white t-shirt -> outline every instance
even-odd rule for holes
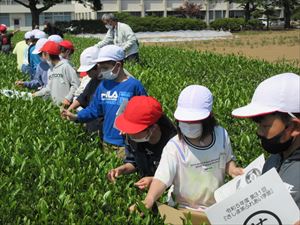
[[[180,141],[177,135],[170,140],[164,148],[159,165],[157,169],[154,177],[164,183],[168,187],[172,185],[174,186],[170,189],[175,197],[175,203],[178,203],[180,207],[188,208],[201,211],[215,203],[214,195],[214,191],[220,187],[224,183],[225,171],[225,167],[227,162],[231,161],[234,157],[232,153],[231,143],[226,130],[219,126],[215,126],[213,134],[213,139],[210,145],[205,147],[199,147],[195,146],[184,137]],[[170,206],[174,204],[174,202],[169,201]]]

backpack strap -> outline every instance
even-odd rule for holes
[[[185,162],[186,160],[186,159],[182,150],[178,144],[172,139],[169,141],[172,142],[176,147],[181,157]]]

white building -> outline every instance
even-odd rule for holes
[[[53,23],[57,21],[66,21],[84,19],[97,19],[101,18],[102,14],[108,12],[126,12],[136,16],[142,16],[150,15],[165,16],[177,14],[174,10],[183,4],[184,0],[100,0],[103,6],[101,11],[96,12],[92,11],[89,7],[85,7],[73,0],[64,0],[63,2],[52,7],[40,15],[40,24],[42,25],[45,21]],[[30,11],[29,9],[11,0],[0,0],[0,24],[3,23],[7,25],[12,29],[19,28],[25,30],[31,29],[31,25],[32,21]],[[202,10],[201,19],[205,20],[207,23],[217,18],[232,17],[241,17],[245,14],[238,4],[225,2],[224,0],[216,0],[209,4],[207,0],[195,0],[193,1],[189,1],[202,5]],[[38,5],[39,9],[43,5]]]

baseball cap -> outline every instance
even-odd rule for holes
[[[32,53],[33,54],[38,54],[40,53],[42,48],[44,45],[48,40],[46,38],[42,38],[38,40],[35,46],[35,48]]]
[[[272,113],[277,111],[287,113],[300,113],[300,76],[296,74],[292,73],[283,73],[271,77],[265,80],[259,84],[254,93],[251,102],[247,105],[243,107],[238,108],[232,111],[232,115],[236,117],[247,118],[252,117],[259,116]]]
[[[48,38],[48,40],[53,41],[57,43],[59,43],[63,41],[62,37],[58,35],[50,35]]]
[[[45,38],[47,37],[46,33],[40,30],[36,29],[32,31],[32,35],[34,36],[34,39],[38,39]]]
[[[112,61],[120,61],[124,60],[125,56],[125,52],[124,51],[121,47],[114,45],[107,45],[103,47],[102,47],[100,52],[99,53],[98,58],[95,60],[94,61],[95,63],[99,62]]]
[[[99,51],[102,51],[102,48],[101,50],[97,47],[93,46],[88,48],[87,48],[81,53],[80,58],[80,67],[78,68],[78,72],[85,72],[91,70],[96,64],[97,63],[93,61],[96,59],[97,59]]]
[[[32,32],[31,31],[27,31],[24,35],[24,39],[30,39],[32,35]]]
[[[4,24],[0,24],[0,30],[1,32],[5,32],[7,30],[7,26]]]
[[[213,102],[213,98],[212,94],[209,89],[203,86],[199,85],[190,85],[183,89],[180,94],[178,99],[177,106],[177,107],[174,114],[175,119],[176,119],[180,121],[195,121],[202,120],[208,117],[210,114],[212,110]]]
[[[135,134],[142,131],[148,127],[152,125],[157,122],[162,115],[162,109],[161,105],[155,98],[148,96],[134,96],[128,103],[124,111],[121,115],[116,118],[115,124],[118,129],[128,134]]]
[[[54,41],[50,41],[48,40],[40,50],[41,52],[45,52],[52,55],[59,55],[60,53],[59,45],[55,42]]]
[[[60,42],[59,41],[59,45],[67,49],[69,49],[74,50],[74,46],[72,42],[68,40],[64,40]]]

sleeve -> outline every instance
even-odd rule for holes
[[[83,78],[82,79],[79,86],[76,91],[75,90],[74,96],[77,97],[81,94],[82,94],[85,89],[85,88],[89,82],[91,78],[88,76],[87,76]]]
[[[101,86],[97,88],[95,96],[89,106],[82,110],[78,112],[77,117],[77,121],[80,122],[86,122],[90,121],[99,117],[103,114],[102,104],[101,97],[101,90],[102,90]]]
[[[177,148],[176,147],[173,143],[169,141],[165,147],[164,147],[160,162],[159,163],[158,167],[155,173],[154,178],[159,180],[165,184],[168,187],[172,185],[173,181],[177,171],[177,167],[178,161],[176,155],[172,152],[173,148]]]
[[[34,74],[34,78],[33,80],[24,82],[24,86],[31,89],[35,89],[43,85],[40,82],[40,78],[38,77],[42,76],[43,72],[43,70],[41,68],[39,64],[36,69],[35,76]]]
[[[48,79],[48,81],[47,85],[43,88],[36,92],[35,93],[36,96],[38,97],[48,95],[50,94],[51,90],[50,88],[51,84],[52,81]]]
[[[128,144],[126,144],[125,149],[125,154],[124,163],[130,163],[135,167],[137,167],[136,160],[135,162],[135,157],[131,150],[131,146]]]
[[[114,37],[113,34],[113,29],[109,29],[107,32],[107,33],[103,40],[99,42],[95,45],[96,47],[101,48],[106,45],[111,44],[113,44]]]
[[[79,85],[79,80],[77,76],[76,71],[68,64],[66,65],[69,65],[65,67],[65,75],[66,75],[68,80],[70,84],[70,90],[68,94],[65,97],[67,100],[72,101],[74,94],[77,89]]]
[[[14,48],[12,53],[14,54],[18,54],[17,53],[18,44],[16,44],[15,48]]]
[[[137,80],[138,84],[137,86],[135,95],[138,96],[147,96],[147,93],[144,87],[141,82]]]
[[[123,31],[126,39],[126,43],[125,41],[122,46],[125,52],[126,51],[131,47],[131,46],[135,44],[137,40],[135,35],[131,28],[126,23],[123,28],[125,30]]]
[[[236,161],[235,155],[233,153],[230,139],[228,134],[226,130],[223,127],[222,131],[223,135],[224,148],[226,155],[226,162],[228,162],[232,160]]]
[[[83,108],[86,108],[88,106],[89,102],[89,97],[88,99],[90,86],[92,81],[91,79],[88,84],[86,86],[82,93],[78,96],[76,100],[78,101]]]

